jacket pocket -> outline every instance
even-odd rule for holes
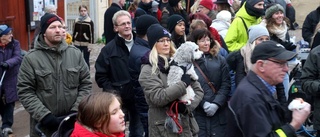
[[[53,85],[52,74],[53,73],[49,70],[35,70],[36,76],[36,80],[38,84],[38,88],[42,90],[51,90]]]
[[[68,68],[67,71],[67,81],[66,85],[67,85],[69,89],[77,88],[79,84],[79,67],[75,67],[77,68]]]
[[[89,40],[89,37],[85,34],[87,33],[83,33],[84,38],[87,40]]]

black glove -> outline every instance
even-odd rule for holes
[[[296,45],[292,44],[294,43],[288,42],[283,42],[283,46],[286,47],[284,48],[290,51],[294,50],[295,48],[296,50]]]
[[[177,108],[178,112],[178,113],[183,114],[187,114],[188,113],[187,108],[185,103],[181,102],[175,102],[178,103],[173,105],[178,105],[178,110]],[[173,106],[172,110],[175,114],[176,112],[176,108],[177,107]],[[171,103],[170,105],[172,105]]]
[[[0,64],[3,69],[8,69],[9,67],[9,65],[5,62],[1,62],[1,64]]]
[[[190,85],[191,81],[191,76],[188,74],[183,74],[181,78],[181,82],[182,81],[186,83],[186,87]]]
[[[47,127],[52,130],[57,130],[62,119],[59,120],[57,117],[50,113],[51,114],[46,115],[41,121],[41,126],[43,127]]]

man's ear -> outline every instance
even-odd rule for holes
[[[46,35],[47,34],[43,34],[44,38]]]
[[[114,25],[114,32],[118,32],[118,28]]]

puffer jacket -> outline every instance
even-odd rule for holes
[[[184,131],[180,134],[172,133],[165,128],[165,121],[167,117],[166,111],[168,110],[170,102],[174,101],[186,93],[186,88],[184,82],[179,82],[169,87],[167,84],[167,73],[163,72],[159,72],[158,74],[152,74],[152,66],[149,64],[143,64],[139,78],[139,81],[143,89],[145,96],[147,102],[149,106],[148,116],[149,128],[149,136],[152,137],[187,137],[198,136],[191,132],[191,127],[194,126],[198,127],[198,125],[192,125],[190,124],[192,116],[191,113],[198,105],[202,99],[203,95],[203,92],[198,81],[191,82],[191,86],[195,92],[195,97],[191,104],[187,106],[188,110],[189,110],[189,114],[180,114],[181,121],[180,123]]]
[[[261,22],[261,18],[258,18],[258,19],[254,16],[249,15],[246,11],[245,6],[242,6],[236,14],[236,16],[232,23],[231,24],[224,40],[225,40],[226,43],[230,52],[232,52],[238,50],[242,47],[247,43],[248,37],[247,30],[250,26],[258,24]],[[244,24],[240,17],[242,17],[247,27],[247,29],[246,29]]]
[[[302,90],[313,97],[313,103],[314,111],[313,115],[317,117],[314,117],[313,124],[315,130],[320,130],[320,116],[319,118],[320,112],[320,94],[319,90],[320,84],[320,59],[320,46],[318,46],[312,50],[311,51],[303,67],[302,72],[301,78],[302,82]]]
[[[215,56],[209,54],[205,54],[205,56],[195,62],[199,65],[199,66],[208,79],[213,83],[216,93],[214,93],[201,73],[197,67],[194,68],[199,78],[198,80],[204,92],[204,96],[198,107],[194,111],[195,116],[200,129],[199,136],[204,136],[205,133],[207,137],[212,135],[221,136],[225,136],[227,120],[226,115],[228,95],[231,89],[230,84],[230,79],[229,70],[225,58],[219,55]],[[211,117],[208,117],[206,112],[204,110],[202,105],[206,102],[218,104],[219,108],[215,114]]]
[[[57,117],[66,115],[73,111],[78,111],[78,105],[82,98],[91,92],[92,84],[90,77],[89,68],[83,59],[83,55],[76,47],[67,45],[64,41],[55,48],[47,45],[44,40],[43,35],[39,34],[35,45],[35,49],[31,50],[25,55],[21,65],[18,77],[18,95],[22,104],[30,115],[31,116],[30,125],[31,136],[36,136],[34,130],[35,124],[43,119],[47,114],[51,113]]]
[[[209,26],[215,28],[218,32],[223,38],[224,40],[230,26],[230,23],[222,20],[216,19],[214,21],[213,19],[211,26]]]
[[[5,62],[7,63],[9,67],[6,71],[6,74],[4,74],[4,72],[5,70],[0,67],[0,73],[2,78],[2,75],[5,75],[3,80],[2,83],[2,90],[0,90],[0,95],[5,94],[6,99],[6,103],[10,103],[14,102],[18,100],[17,89],[17,79],[20,65],[22,61],[22,59],[20,45],[19,41],[12,39],[12,41],[7,44],[3,49],[1,46],[0,51],[0,62]],[[1,92],[4,91],[4,93]]]

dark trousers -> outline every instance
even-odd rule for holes
[[[75,45],[75,48],[76,46],[79,50],[80,48],[80,50],[83,54],[83,56],[85,60],[85,61],[87,64],[90,70],[90,65],[89,61],[90,53],[88,50],[88,46],[79,46]]]
[[[134,104],[127,104],[129,105],[125,105],[124,108],[125,109],[127,110],[127,113],[129,117],[128,116],[129,120],[129,128],[130,134],[129,132],[129,137],[143,137],[143,132],[144,134],[143,130],[144,131],[142,123],[141,123],[138,111],[136,110]]]
[[[13,117],[15,102],[3,104],[5,103],[3,101],[1,97],[0,106],[0,112],[2,120],[2,125],[1,129],[7,128],[11,128],[13,124]]]

